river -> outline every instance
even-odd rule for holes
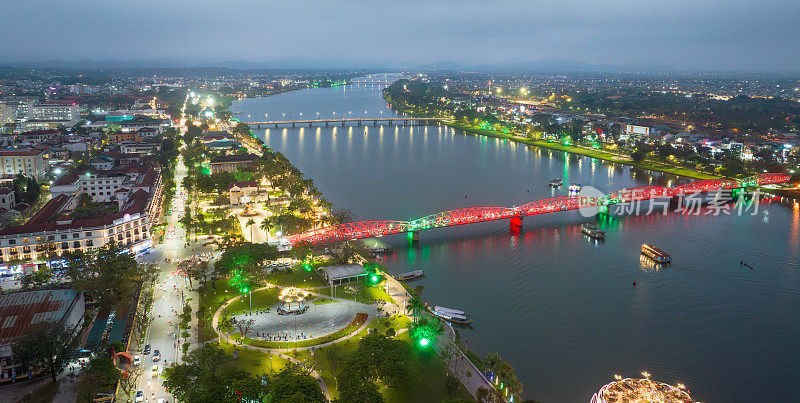
[[[404,235],[380,238],[395,249],[384,261],[392,274],[424,267],[427,276],[414,284],[425,286],[423,299],[431,304],[458,308],[472,313],[473,328],[459,330],[468,347],[481,355],[495,351],[512,363],[525,387],[524,395],[545,402],[584,402],[614,375],[635,376],[646,370],[660,381],[685,384],[696,399],[711,402],[795,401],[800,392],[800,341],[800,207],[797,203],[774,201],[740,215],[685,214],[615,215],[595,221],[573,211],[525,218],[520,234],[512,235],[506,220],[421,232],[419,246],[409,246]],[[469,206],[512,206],[566,192],[547,187],[551,178],[595,187],[606,192],[647,184],[674,185],[686,180],[591,159],[465,133],[442,126],[368,126],[358,127],[253,128],[268,146],[286,154],[336,206],[352,209],[356,219],[412,219],[440,211]],[[357,85],[304,90],[234,103],[240,120],[254,120],[397,116],[380,97],[381,85]],[[640,260],[641,243],[652,243],[673,254],[673,265],[657,269]],[[590,221],[609,232],[604,242],[591,241],[580,233],[578,225]],[[743,260],[754,268],[750,270],[739,263]]]

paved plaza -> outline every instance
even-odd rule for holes
[[[340,300],[333,302],[316,305],[312,302],[307,302],[308,310],[301,314],[290,314],[278,315],[279,302],[272,306],[268,312],[264,311],[258,312],[254,311],[252,315],[245,313],[240,313],[232,316],[238,321],[252,319],[256,321],[246,335],[251,338],[278,341],[295,341],[321,337],[335,332],[347,326],[354,320],[357,313],[365,313],[374,318],[377,314],[376,306],[350,301]]]

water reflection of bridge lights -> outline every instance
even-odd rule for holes
[[[645,378],[624,378],[618,374],[614,376],[615,380],[605,385],[596,393],[591,397],[591,403],[611,403],[634,402],[671,403],[688,403],[696,401],[691,397],[683,384],[679,383],[674,386],[652,380],[649,373],[645,371],[642,374]]]

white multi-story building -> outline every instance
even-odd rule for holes
[[[76,204],[78,194],[57,194],[38,212],[23,225],[8,227],[0,231],[0,257],[4,262],[17,261],[36,263],[46,262],[66,252],[82,251],[87,252],[113,242],[127,250],[136,251],[150,246],[150,236],[151,220],[156,220],[160,210],[161,188],[160,172],[152,169],[140,176],[138,181],[124,193],[117,192],[121,197],[119,211],[94,218],[75,219],[72,214]],[[13,270],[7,266],[0,265],[0,272]],[[91,178],[87,184],[91,189]]]
[[[65,105],[59,104],[39,104],[31,108],[29,119],[30,121],[45,122],[60,122],[65,126],[70,127],[76,125],[80,117],[79,113],[78,106],[74,104]]]

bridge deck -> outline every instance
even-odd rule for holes
[[[396,117],[392,118],[348,118],[336,119],[332,118],[328,119],[316,119],[294,120],[264,121],[242,122],[248,125],[269,125],[298,124],[321,123],[373,122],[413,121],[440,121],[444,119],[440,118],[428,118],[406,117]]]
[[[563,196],[534,201],[520,206],[512,207],[468,207],[434,214],[411,221],[365,221],[336,225],[318,229],[288,237],[292,245],[301,242],[322,243],[365,238],[431,229],[522,217],[570,210],[586,207],[596,207],[655,198],[680,197],[697,193],[789,182],[790,176],[778,173],[766,173],[741,180],[716,179],[696,181],[673,188],[654,186],[626,189],[601,197]]]

